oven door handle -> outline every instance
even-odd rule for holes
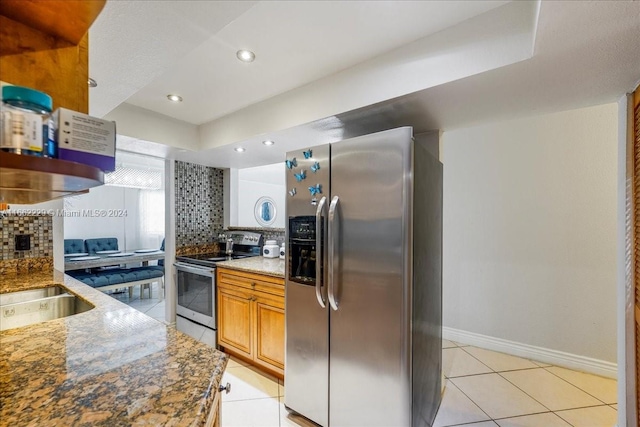
[[[210,277],[215,277],[215,267],[203,268],[196,267],[182,263],[176,262],[174,265],[177,271],[183,271],[199,275]]]

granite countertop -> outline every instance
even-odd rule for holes
[[[203,426],[210,411],[228,359],[227,355],[204,344],[68,276],[57,272],[1,277],[0,292],[30,289],[60,284],[95,307],[89,311],[64,318],[0,332],[0,426],[18,425],[29,426],[53,425],[68,426],[128,426],[132,425]]]
[[[215,266],[236,270],[284,278],[285,274],[285,261],[278,258],[267,258],[260,256],[251,257],[227,261],[217,262]]]

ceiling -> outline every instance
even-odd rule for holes
[[[90,114],[101,117],[113,109],[160,76],[171,66],[179,63],[186,54],[207,40],[255,4],[250,1],[231,2],[193,1],[151,1],[109,0],[89,31],[89,73],[99,84],[90,91]]]
[[[203,1],[121,1],[109,1],[90,31],[90,73],[102,89],[91,92],[90,109],[92,114],[103,116],[122,101],[197,125],[210,121],[242,108],[334,73],[502,5],[506,1],[342,1],[263,1],[259,2]],[[235,56],[238,49],[248,49],[256,53],[256,60],[250,64],[240,62]],[[166,94],[180,94],[185,101],[177,105],[167,101]]]
[[[103,115],[125,103],[196,125],[202,138],[204,128],[221,128],[216,137],[220,145],[197,151],[153,148],[158,154],[219,167],[248,167],[280,161],[287,150],[336,140],[380,127],[418,124],[415,130],[448,129],[527,115],[565,110],[616,101],[640,80],[640,1],[531,3],[536,5],[530,38],[519,37],[526,25],[512,25],[513,35],[497,37],[494,27],[509,26],[499,13],[512,6],[502,2],[208,2],[142,2],[110,1],[91,30],[90,74],[100,82],[90,93],[91,114]],[[375,93],[379,86],[395,88],[414,77],[383,73],[396,60],[396,71],[417,70],[421,59],[410,47],[443,45],[460,34],[466,34],[465,44],[449,49],[430,69],[450,78],[424,82],[433,77],[417,75],[420,85],[408,86],[406,90],[380,92],[379,97],[357,97],[355,87],[365,84],[361,90]],[[490,38],[495,51],[507,51],[517,42],[526,45],[528,53],[459,73],[467,64],[446,60],[458,55],[475,64],[494,53],[480,44]],[[241,47],[256,51],[256,62],[249,64],[239,63],[234,52]],[[178,105],[167,102],[165,96],[169,92],[181,94],[186,100]],[[274,147],[264,147],[260,142],[268,137],[279,142]],[[249,151],[238,155],[231,147],[243,144]],[[153,147],[130,140],[129,147]],[[314,109],[324,95],[324,109]],[[371,70],[377,71],[377,80],[370,79]],[[467,55],[476,46],[476,55]]]

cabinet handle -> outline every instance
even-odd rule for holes
[[[231,391],[231,386],[227,381],[226,386],[224,386],[220,384],[218,390],[219,392],[226,391],[226,395],[227,394]]]

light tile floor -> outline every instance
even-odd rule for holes
[[[443,339],[443,365],[446,387],[434,427],[464,426],[479,427],[614,427],[617,420],[616,380],[600,377],[450,341]],[[223,383],[231,383],[231,393],[222,395],[222,427],[310,427],[315,425],[303,418],[289,413],[284,406],[284,386],[282,381],[232,358],[223,377]],[[158,320],[164,321],[164,301],[158,298],[157,284],[154,284],[153,298],[140,299],[139,289],[134,290],[134,297],[130,300],[127,292],[112,296]],[[203,330],[190,328],[186,332],[194,338],[211,345],[216,339]]]
[[[443,362],[446,385],[442,403],[435,421],[434,427],[465,425],[476,427],[492,426],[509,427],[614,427],[617,421],[616,386],[615,380],[575,371],[475,347],[443,340]]]
[[[165,300],[160,298],[159,284],[155,281],[152,285],[152,298],[149,298],[149,292],[146,288],[144,291],[143,298],[141,298],[140,291],[141,286],[135,286],[133,289],[133,294],[132,298],[129,298],[128,290],[108,292],[108,294],[112,297],[152,317],[165,323],[165,317],[164,313],[165,305]]]

